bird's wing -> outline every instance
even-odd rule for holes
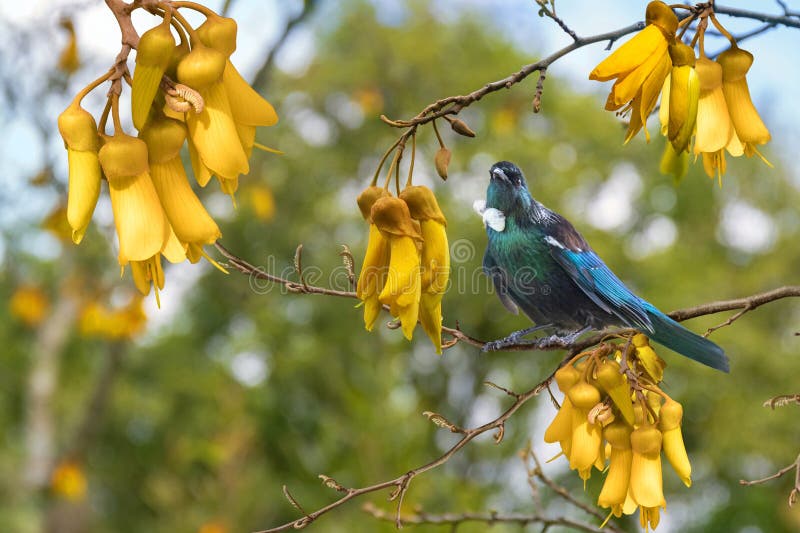
[[[511,298],[508,291],[509,285],[504,270],[498,266],[498,265],[487,249],[483,259],[483,269],[485,274],[492,279],[495,288],[499,298],[505,307],[514,314],[518,314],[518,307]]]
[[[559,240],[555,236],[547,235],[544,239],[553,258],[588,297],[602,309],[617,316],[629,325],[647,333],[652,333],[653,327],[641,299],[631,292],[624,284],[602,261],[573,228],[575,234],[572,239]]]

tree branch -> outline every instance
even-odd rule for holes
[[[712,331],[730,324],[746,313],[768,303],[785,298],[800,297],[800,286],[785,286],[776,289],[742,298],[718,301],[678,310],[668,313],[670,317],[679,322],[693,318],[733,310],[742,310],[722,324],[712,329]],[[218,250],[228,261],[226,266],[247,275],[252,279],[264,280],[284,286],[290,293],[324,295],[357,299],[356,292],[332,289],[296,282],[270,273],[245,261],[228,250],[218,242],[214,244]],[[464,333],[457,321],[455,327],[442,327],[443,331],[453,338],[442,345],[444,349],[461,342],[480,348],[484,347],[486,342]],[[582,350],[597,344],[610,334],[617,334],[628,330],[611,329],[599,332],[573,344],[569,349],[574,354]],[[505,346],[501,351],[531,351],[531,346],[523,344]],[[564,347],[552,347],[545,350],[560,350]]]

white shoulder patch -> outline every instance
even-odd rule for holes
[[[476,199],[473,203],[473,209],[477,214],[482,215],[486,209],[486,201],[482,199]]]
[[[488,208],[483,211],[482,217],[485,225],[498,232],[502,232],[505,227],[505,214],[500,210],[493,208]]]
[[[561,249],[566,249],[566,248],[563,244],[553,237],[549,235],[545,237],[545,242],[546,242],[552,246],[554,246]]]

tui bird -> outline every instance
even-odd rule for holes
[[[488,243],[483,262],[484,272],[492,279],[502,303],[515,315],[520,308],[536,325],[485,345],[484,350],[489,351],[520,343],[538,348],[570,345],[584,332],[615,326],[634,328],[659,343],[687,357],[718,370],[729,372],[729,362],[722,349],[711,341],[689,331],[646,301],[633,294],[604,263],[569,221],[532,198],[521,170],[513,163],[502,161],[492,166],[486,201],[476,200],[474,208],[482,215],[487,231]],[[521,337],[538,330],[552,330],[553,335],[525,341]]]

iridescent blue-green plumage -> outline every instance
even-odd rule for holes
[[[629,327],[640,331],[653,340],[705,365],[728,372],[728,360],[721,348],[709,340],[691,332],[630,291],[603,262],[571,223],[532,198],[520,170],[510,162],[498,162],[491,168],[485,209],[499,211],[505,225],[494,227],[487,225],[488,244],[484,258],[484,270],[493,280],[503,304],[515,313],[518,307],[539,326],[550,327],[562,336],[590,329],[598,330],[611,326]]]

